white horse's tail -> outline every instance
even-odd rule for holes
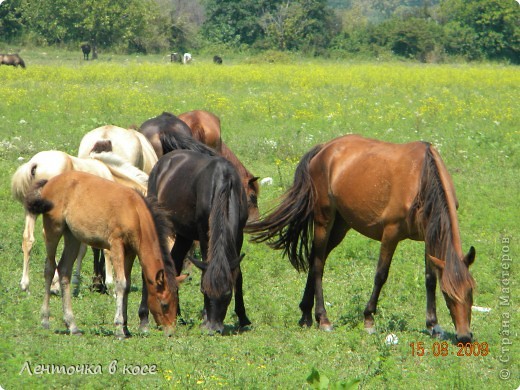
[[[148,175],[125,160],[113,152],[103,152],[99,153],[90,153],[90,158],[103,162],[113,175],[115,181],[134,188],[144,194],[147,192]]]
[[[11,184],[11,188],[12,196],[17,200],[22,203],[26,195],[31,187],[34,180],[34,172],[37,165],[33,162],[30,161],[20,166],[15,172],[12,177]]]
[[[34,182],[44,179],[49,179],[72,168],[67,154],[63,152],[51,150],[52,151],[42,151],[33,156],[30,160],[19,167],[12,176],[11,185],[11,189],[13,197],[22,203],[27,193]]]

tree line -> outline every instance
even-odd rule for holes
[[[39,2],[24,0],[6,0],[0,7],[0,42],[11,44],[54,45],[78,47],[81,42],[87,42],[112,51],[124,53],[157,53],[169,50],[182,52],[217,48],[224,50],[261,52],[267,50],[298,52],[308,55],[341,58],[360,56],[368,58],[396,56],[427,62],[443,61],[446,57],[454,56],[467,60],[500,60],[520,64],[520,5],[514,0],[258,0],[58,0]]]

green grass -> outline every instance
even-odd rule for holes
[[[4,388],[203,388],[303,388],[314,368],[333,385],[359,378],[359,388],[516,388],[520,380],[518,368],[518,308],[499,305],[504,279],[508,282],[513,303],[518,292],[516,260],[519,252],[519,99],[520,72],[516,67],[481,65],[433,65],[305,62],[289,64],[242,63],[237,57],[215,67],[209,58],[198,58],[192,66],[171,65],[165,56],[133,57],[101,55],[100,61],[82,62],[80,54],[41,50],[22,52],[27,70],[0,66],[0,165],[2,217],[0,248],[0,385]],[[423,342],[430,352],[434,342],[424,331],[425,302],[423,244],[409,241],[400,243],[379,302],[376,335],[366,335],[362,325],[362,312],[371,292],[379,244],[352,232],[327,260],[323,288],[330,320],[336,325],[332,334],[298,327],[299,305],[305,281],[280,254],[264,246],[245,242],[243,267],[246,310],[253,323],[251,330],[237,334],[233,327],[236,320],[230,311],[226,320],[229,336],[211,337],[201,332],[199,314],[202,304],[198,271],[181,287],[180,298],[188,325],[179,325],[174,337],[167,339],[155,329],[149,336],[137,335],[140,280],[138,263],[134,269],[129,304],[129,326],[135,337],[120,342],[111,335],[115,306],[113,298],[92,293],[88,289],[92,266],[88,258],[83,269],[84,282],[79,296],[73,300],[73,309],[83,337],[64,336],[60,298],[51,299],[51,330],[41,329],[39,315],[43,294],[43,261],[45,254],[39,219],[31,266],[31,294],[19,291],[22,266],[21,239],[23,228],[23,207],[10,198],[10,177],[21,162],[41,150],[58,149],[75,155],[83,133],[104,124],[137,125],[165,110],[177,113],[204,108],[221,117],[223,139],[255,175],[274,178],[274,185],[261,188],[260,205],[262,213],[277,205],[278,198],[291,183],[296,162],[313,145],[350,132],[395,142],[422,140],[432,141],[440,150],[455,183],[460,204],[459,219],[464,251],[474,244],[478,255],[471,271],[478,285],[473,304],[491,308],[489,313],[473,312],[472,329],[478,342],[490,344],[488,356],[456,356],[458,349],[450,343],[448,356],[412,356],[411,343]],[[455,331],[441,293],[437,294],[440,323],[451,336]],[[49,365],[84,368],[85,374],[35,373]],[[509,239],[512,273],[503,275],[504,236]],[[155,367],[156,373],[136,376],[124,368]],[[399,336],[399,344],[388,347],[383,341],[390,331]],[[509,369],[513,377],[507,383],[498,378],[502,369]],[[512,350],[501,352],[504,337],[513,340]],[[117,360],[116,373],[109,373],[110,364]],[[28,362],[33,374],[22,368]],[[509,364],[498,359],[509,355]]]

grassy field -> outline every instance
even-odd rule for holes
[[[209,59],[197,58],[192,66],[171,65],[166,57],[138,57],[102,56],[98,62],[82,62],[80,53],[32,51],[22,52],[27,70],[0,66],[0,197],[2,205],[0,231],[0,386],[5,389],[30,388],[201,388],[289,389],[344,385],[355,379],[362,389],[402,388],[439,389],[501,388],[514,390],[520,385],[517,293],[519,222],[520,71],[517,67],[482,65],[439,65],[303,62],[279,64],[224,59],[224,66],[213,65]],[[83,270],[84,283],[73,305],[78,325],[85,333],[80,337],[64,335],[60,298],[51,299],[51,330],[41,329],[39,313],[43,295],[43,261],[45,256],[40,219],[37,224],[37,242],[33,250],[30,295],[21,291],[23,208],[10,197],[10,177],[18,166],[40,150],[58,149],[75,155],[83,133],[105,124],[138,125],[163,111],[179,113],[195,109],[211,110],[221,118],[223,139],[255,175],[273,178],[273,185],[262,187],[259,201],[262,213],[271,209],[291,182],[298,159],[314,145],[346,133],[357,133],[393,142],[430,140],[440,151],[454,180],[460,204],[459,219],[464,252],[474,245],[478,255],[471,269],[477,284],[473,305],[492,309],[488,312],[473,312],[472,330],[480,347],[487,343],[490,353],[459,357],[456,345],[446,344],[447,356],[433,356],[440,346],[425,333],[424,244],[403,241],[397,249],[376,317],[377,334],[368,336],[362,326],[362,312],[370,294],[380,244],[352,232],[328,259],[324,279],[324,292],[329,316],[336,328],[330,333],[298,328],[299,304],[306,276],[295,271],[286,259],[266,246],[245,242],[243,267],[246,310],[254,325],[246,332],[234,332],[235,318],[229,311],[226,324],[230,334],[213,338],[201,332],[199,314],[203,301],[199,288],[200,274],[194,270],[192,280],[183,285],[179,294],[187,325],[179,325],[174,337],[167,339],[156,329],[147,336],[137,335],[141,279],[137,261],[134,269],[129,303],[130,339],[118,342],[111,334],[115,305],[113,298],[88,291],[92,268],[89,254]],[[441,293],[437,293],[439,321],[451,337],[455,331]],[[400,340],[396,345],[386,346],[384,337],[394,332]],[[315,369],[322,379],[311,386],[306,380]],[[417,344],[422,342],[428,354],[417,356]]]

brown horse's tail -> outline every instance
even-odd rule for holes
[[[275,210],[261,220],[250,223],[245,227],[244,231],[252,235],[251,242],[263,242],[270,241],[269,245],[275,249],[283,249],[283,255],[287,255],[292,265],[299,271],[305,271],[309,268],[313,236],[313,222],[314,208],[316,201],[316,191],[309,170],[309,164],[311,160],[321,149],[323,145],[317,145],[303,156],[298,165],[295,172],[293,185],[284,195],[280,204]]]
[[[48,180],[41,180],[36,182],[30,191],[27,195],[24,200],[24,206],[27,211],[28,212],[34,215],[38,215],[46,213],[50,211],[55,205],[50,201],[41,197],[41,191],[42,187],[46,184]]]

